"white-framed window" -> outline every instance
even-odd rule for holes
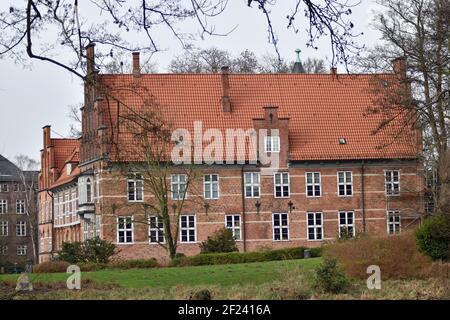
[[[26,236],[26,222],[24,221],[18,221],[16,225],[16,236]]]
[[[13,191],[15,192],[19,192],[20,188],[19,187],[19,183],[18,185],[17,183],[13,185]]]
[[[246,172],[244,175],[245,195],[246,198],[259,198],[260,196],[260,173],[258,172]]]
[[[88,203],[92,203],[92,183],[91,178],[87,178],[86,183],[86,202]]]
[[[89,223],[85,221],[83,224],[83,239],[84,241],[89,239]]]
[[[196,242],[196,216],[194,215],[181,215],[180,218],[180,230],[181,242],[187,243],[192,242]]]
[[[342,233],[345,229],[347,235],[351,237],[355,237],[355,231],[354,212],[352,211],[339,211],[338,213],[339,225],[339,238],[341,238]]]
[[[352,172],[350,171],[339,171],[337,175],[338,175],[338,195],[341,196],[351,196],[353,195],[352,176]]]
[[[7,192],[9,191],[9,187],[8,184],[2,184],[0,190],[2,192]]]
[[[8,221],[0,221],[0,236],[8,236]]]
[[[7,255],[8,253],[8,246],[6,245],[2,245],[4,246],[0,246],[0,254],[3,255]]]
[[[17,256],[25,256],[27,253],[27,245],[18,245],[17,248]]]
[[[230,230],[231,230],[233,236],[235,240],[241,240],[241,222],[240,215],[226,215],[225,218],[225,227]]]
[[[400,195],[400,171],[398,170],[386,170],[385,173],[385,189],[386,195],[391,196],[396,196]]]
[[[307,197],[320,197],[321,195],[321,176],[320,172],[306,172],[306,188],[307,192],[306,193]]]
[[[58,198],[58,202],[59,218],[59,223],[60,225],[64,224],[63,219],[64,219],[63,202],[63,197],[61,193]]]
[[[138,173],[137,173],[130,175],[128,178],[128,201],[133,202],[139,202],[144,200],[144,193],[143,195],[144,187],[144,181],[142,175]]]
[[[274,194],[276,198],[289,197],[290,195],[290,182],[289,173],[287,172],[280,172],[274,174]]]
[[[16,213],[19,214],[24,214],[25,212],[25,200],[16,200]]]
[[[307,228],[308,240],[310,241],[319,240],[323,240],[323,216],[322,212],[308,212],[307,215]]]
[[[7,201],[8,200],[0,200],[0,214],[6,214],[8,210]]]
[[[398,210],[388,210],[387,215],[387,221],[388,231],[387,229],[388,234],[396,234],[401,232],[401,220],[400,211]]]
[[[280,137],[278,136],[265,136],[264,139],[265,152],[280,152]]]
[[[133,228],[133,224],[132,217],[130,216],[124,216],[122,217],[118,217],[117,220],[117,242],[120,243],[133,243],[134,241]]]
[[[175,174],[171,176],[171,177],[172,199],[177,200],[182,200],[187,197],[186,189],[187,177],[185,174]]]
[[[149,242],[152,243],[165,243],[164,228],[164,224],[162,218],[157,216],[150,216],[149,219]]]
[[[76,218],[77,220],[77,195],[75,190],[74,189],[71,193],[71,205],[72,215],[75,221]]]
[[[102,219],[101,215],[95,215],[95,237],[101,238],[101,229]]]
[[[219,175],[217,174],[212,174],[208,175],[204,175],[204,198],[207,199],[218,199],[219,197]]]
[[[288,214],[286,213],[273,213],[272,216],[273,236],[273,240],[276,241],[285,241],[289,240],[289,227]]]

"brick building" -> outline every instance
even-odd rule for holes
[[[180,222],[178,253],[193,254],[200,252],[198,244],[215,230],[225,227],[232,229],[241,251],[254,250],[264,247],[315,246],[337,238],[343,229],[350,233],[393,234],[417,225],[423,212],[423,175],[421,133],[417,128],[404,128],[402,114],[388,126],[374,135],[385,115],[380,112],[368,112],[376,109],[378,94],[404,88],[405,60],[395,59],[393,74],[357,75],[338,74],[334,68],[329,74],[231,74],[224,67],[221,74],[140,74],[139,54],[133,54],[133,74],[107,75],[95,70],[94,45],[87,47],[88,80],[85,85],[85,103],[82,109],[82,136],[79,142],[79,161],[70,175],[68,188],[77,184],[78,214],[81,226],[65,233],[62,226],[60,241],[82,239],[96,235],[115,243],[120,247],[120,255],[125,258],[165,257],[168,253],[157,243],[163,239],[160,221],[149,205],[155,201],[155,195],[146,191],[142,151],[136,144],[136,137],[121,120],[128,111],[143,116],[145,106],[152,105],[159,117],[175,129],[181,128],[194,136],[199,123],[204,133],[211,129],[225,137],[230,128],[241,134],[267,132],[264,136],[258,137],[256,158],[252,158],[247,145],[235,147],[245,149],[244,159],[231,158],[227,161],[206,162],[196,167],[198,178],[192,181],[188,190]],[[173,204],[186,185],[186,176],[174,164],[170,178],[170,198]],[[275,155],[278,170],[268,172],[260,159]],[[203,136],[193,142],[204,147],[210,139]],[[62,195],[57,203],[72,201]],[[137,223],[150,218],[151,224]],[[59,173],[64,171],[62,164],[58,166]],[[40,174],[42,180],[50,172]],[[70,159],[70,151],[65,159]]]
[[[36,195],[37,187],[37,178],[38,172],[34,171],[22,171],[14,164],[4,157],[0,155],[0,261],[2,266],[15,265],[22,268],[28,263],[33,263],[36,255],[37,258],[37,245],[38,241],[37,232],[37,199]],[[33,239],[36,245],[33,244]]]

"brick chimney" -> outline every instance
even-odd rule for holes
[[[51,142],[51,126],[49,125],[47,125],[43,127],[43,146],[44,150],[50,146]]]
[[[133,77],[136,78],[140,77],[141,73],[140,66],[140,53],[138,52],[133,52],[132,55],[132,63],[133,69],[132,74],[133,72]]]
[[[399,57],[392,60],[393,67],[394,73],[402,79],[406,79],[406,68],[407,70],[406,61],[406,57],[402,56],[404,57]]]
[[[221,68],[221,76],[222,82],[223,94],[221,100],[223,111],[224,112],[231,112],[231,106],[229,90],[230,89],[229,84],[229,66],[225,66]]]
[[[85,49],[86,51],[87,73],[87,75],[90,75],[96,71],[95,66],[95,43],[91,43],[87,45]]]
[[[330,74],[333,75],[337,75],[337,68],[336,67],[332,67],[330,70]]]

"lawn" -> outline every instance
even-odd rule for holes
[[[145,269],[111,270],[102,270],[94,272],[82,272],[82,279],[89,279],[101,284],[116,284],[124,288],[144,288],[148,287],[157,288],[170,288],[179,285],[185,286],[212,285],[226,286],[252,284],[257,285],[282,279],[285,274],[293,271],[304,270],[310,270],[320,263],[321,258],[310,258],[312,259],[289,260],[239,264],[186,267],[161,268]],[[52,274],[34,274],[30,275],[30,279],[33,283],[38,282],[65,282],[69,274],[61,273],[54,273]],[[5,280],[16,280],[19,275],[0,275],[0,281]]]

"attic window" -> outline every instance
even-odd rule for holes
[[[68,163],[66,167],[67,171],[67,175],[70,175],[72,171],[72,164],[70,163]]]
[[[345,138],[339,138],[339,144],[341,145],[345,145],[347,143]]]

